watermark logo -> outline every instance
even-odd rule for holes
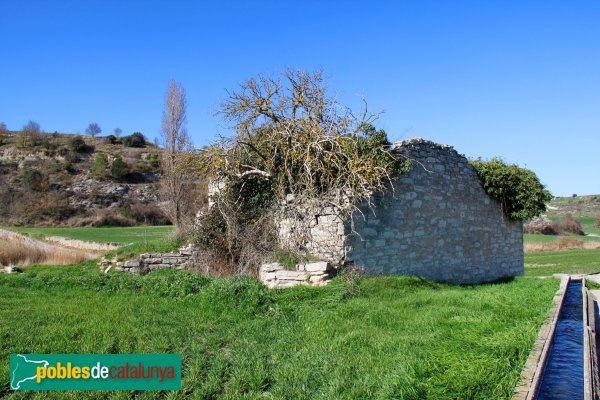
[[[175,354],[10,354],[10,387],[14,390],[181,390],[181,355]]]

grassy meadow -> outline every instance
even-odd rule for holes
[[[64,266],[30,266],[21,274],[0,275],[0,352],[0,397],[23,398],[102,398],[293,399],[347,399],[351,398],[410,399],[510,399],[515,385],[559,284],[558,280],[536,278],[557,273],[600,272],[600,250],[575,249],[552,252],[543,251],[525,254],[526,275],[507,282],[468,286],[445,285],[413,277],[392,276],[351,279],[339,275],[328,287],[269,290],[253,278],[211,278],[184,271],[161,270],[141,277],[117,273],[101,274],[93,262]],[[183,357],[181,392],[10,392],[8,354],[21,353],[180,353]],[[31,237],[61,236],[81,240],[125,244],[116,254],[124,257],[144,251],[171,250],[181,243],[171,241],[172,227],[138,227],[134,228],[10,228]],[[527,234],[526,242],[560,239]],[[583,220],[586,233],[593,231],[594,219]]]
[[[558,273],[578,274],[583,273],[600,273],[600,229],[597,225],[597,218],[589,216],[574,216],[582,225],[585,236],[575,235],[562,236],[534,234],[524,234],[524,240],[526,248],[528,244],[558,243],[567,239],[567,246],[566,250],[525,252],[525,274],[531,276],[546,276]],[[599,248],[568,249],[568,243],[573,240],[583,242],[584,246],[588,245]],[[560,199],[556,202],[564,207],[574,203],[579,204],[581,199]],[[561,216],[550,214],[549,219],[558,220]],[[593,208],[587,213],[594,213],[598,210]]]
[[[327,287],[268,290],[256,280],[248,278],[208,278],[186,272],[165,270],[141,276],[99,274],[92,263],[66,267],[29,267],[24,273],[0,277],[0,318],[3,328],[0,334],[0,396],[15,398],[257,398],[298,399],[398,398],[403,399],[510,398],[540,325],[545,318],[559,281],[550,279],[518,278],[511,282],[465,287],[439,284],[413,277],[380,277],[349,281],[339,277]],[[8,353],[181,353],[183,357],[183,390],[179,392],[50,392],[42,393],[8,392]]]
[[[171,226],[137,226],[135,227],[83,227],[79,228],[65,227],[11,227],[6,229],[28,236],[32,238],[42,240],[46,237],[56,236],[84,241],[102,243],[111,243],[123,245],[120,249],[111,253],[115,253],[122,258],[133,258],[135,255],[146,252],[167,252],[175,249],[181,245],[183,240],[173,240],[174,228]]]
[[[12,227],[7,229],[23,234],[38,238],[46,236],[57,236],[85,241],[105,243],[113,243],[142,245],[146,244],[150,246],[164,243],[169,240],[169,236],[173,231],[173,226],[137,226],[124,228],[118,227],[83,227],[79,228],[65,227]]]

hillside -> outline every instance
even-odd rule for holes
[[[567,214],[571,214],[577,217],[595,217],[600,215],[600,195],[593,195],[577,196],[575,195],[571,197],[556,197],[552,199],[548,205],[548,210],[547,214],[550,216],[563,216]]]
[[[167,224],[168,220],[159,209],[158,181],[160,176],[159,155],[160,149],[156,146],[146,142],[140,134],[116,138],[112,136],[94,137],[55,133],[51,134],[40,133],[8,132],[0,140],[0,225],[79,226],[93,226],[112,225],[125,226],[141,224]]]

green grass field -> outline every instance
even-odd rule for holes
[[[105,243],[138,244],[145,244],[153,245],[163,243],[168,239],[174,228],[171,226],[138,226],[125,228],[117,227],[81,228],[68,228],[12,227],[7,229],[34,237],[53,236],[58,236],[85,241],[89,241]]]
[[[593,217],[575,217],[582,225],[583,230],[586,235],[585,236],[577,235],[567,235],[577,240],[597,242],[600,241],[600,228],[597,227],[597,220]],[[531,234],[524,234],[524,243],[547,243],[559,240],[562,236],[553,235]],[[561,218],[557,216],[550,216],[549,219],[554,220],[558,220]]]
[[[568,250],[545,252],[525,253],[525,274],[531,276],[547,276],[556,273],[578,274],[583,273],[600,273],[600,249],[592,250]]]
[[[226,398],[346,399],[351,398],[446,399],[509,399],[558,285],[558,280],[533,277],[558,273],[600,272],[600,250],[570,250],[566,251],[530,253],[525,256],[526,276],[504,283],[469,286],[452,286],[410,277],[378,277],[349,281],[339,277],[326,287],[269,290],[252,278],[210,278],[183,271],[162,270],[143,276],[99,273],[94,263],[60,267],[29,266],[22,274],[0,275],[0,352],[0,397],[23,398],[197,398],[201,399]],[[183,390],[179,392],[63,392],[29,393],[9,392],[8,354],[15,353],[177,353],[183,354]],[[174,248],[178,243],[169,242],[172,227],[127,228],[15,228],[20,232],[38,237],[55,235],[90,241],[132,243],[118,253],[124,256],[145,250]]]
[[[132,258],[138,254],[148,252],[166,252],[174,250],[184,242],[180,241],[173,241],[174,228],[171,226],[138,226],[134,227],[63,228],[27,227],[11,227],[7,229],[39,239],[49,236],[57,236],[85,241],[105,243],[116,243],[121,244],[124,246],[113,253],[124,259]]]
[[[525,274],[531,276],[548,276],[557,273],[567,273],[571,274],[590,273],[600,273],[600,249],[589,250],[577,249],[576,250],[544,251],[529,253],[525,253]],[[575,239],[585,241],[600,241],[600,236],[592,236],[595,235],[600,235],[600,229],[596,227],[597,220],[592,217],[574,217],[581,222],[581,223],[586,236],[574,235],[568,235]],[[545,243],[559,240],[560,236],[533,234],[524,234],[524,243]],[[549,217],[556,220],[560,218],[556,216]]]
[[[30,267],[23,274],[0,276],[0,348],[3,356],[0,362],[0,396],[15,398],[221,398],[334,399],[364,398],[435,399],[509,399],[558,285],[558,280],[518,278],[513,282],[464,287],[439,284],[412,277],[388,277],[366,278],[354,283],[338,278],[326,287],[270,291],[253,279],[212,279],[180,271],[159,271],[142,277],[119,274],[101,276],[92,264],[65,267]],[[16,393],[8,391],[8,353],[181,353],[183,357],[183,390],[179,392],[72,392]]]

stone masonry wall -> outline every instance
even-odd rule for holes
[[[101,271],[107,272],[114,267],[117,272],[126,272],[134,274],[143,274],[160,269],[170,268],[171,269],[184,269],[188,267],[188,264],[193,254],[193,245],[188,245],[179,249],[179,251],[170,253],[144,253],[137,259],[121,262],[117,261],[116,257],[112,259],[102,258],[98,265]]]
[[[281,246],[295,248],[298,243],[312,255],[319,259],[337,264],[345,257],[345,242],[346,238],[345,227],[345,221],[339,216],[334,207],[324,202],[314,201],[310,204],[295,205],[297,214],[301,214],[303,218],[289,218],[284,216],[277,221],[279,242]],[[293,205],[294,199],[289,197],[286,201],[287,206]]]
[[[330,263],[324,262],[310,262],[303,264],[298,264],[294,270],[286,270],[282,265],[275,263],[264,264],[260,267],[259,274],[259,278],[268,288],[287,288],[300,285],[309,286],[324,286],[329,282],[336,272]]]
[[[475,171],[464,156],[457,153],[452,147],[418,139],[413,139],[395,145],[395,151],[413,159],[410,172],[400,177],[394,184],[395,193],[390,192],[376,196],[374,210],[364,210],[364,216],[355,216],[354,233],[346,222],[346,260],[353,262],[355,266],[363,267],[368,274],[398,274],[415,275],[434,280],[462,284],[485,282],[524,274],[522,223],[510,221],[503,215],[500,204],[486,194]]]

